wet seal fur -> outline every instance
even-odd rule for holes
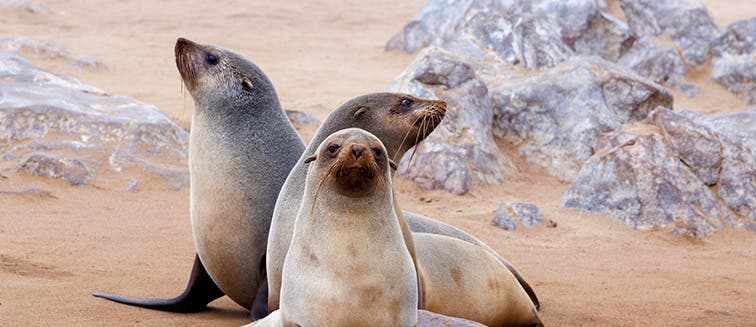
[[[192,312],[204,310],[209,302],[225,294],[245,308],[250,308],[260,290],[264,298],[267,288],[264,283],[267,234],[276,198],[287,176],[304,149],[304,145],[282,109],[272,83],[256,65],[233,51],[209,45],[202,45],[179,37],[175,45],[176,64],[187,89],[191,94],[195,103],[189,147],[190,188],[190,211],[195,245],[198,253],[189,283],[183,294],[173,299],[139,299],[100,294],[94,295],[127,304],[165,311]],[[261,312],[268,312],[264,306]]]
[[[304,159],[315,153],[316,148],[326,137],[339,130],[354,127],[363,129],[377,136],[383,143],[392,159],[397,161],[412,147],[423,140],[440,122],[445,113],[446,105],[443,101],[426,100],[399,93],[375,93],[354,98],[332,111],[319,128],[309,145],[287,179],[278,198],[270,229],[266,259],[268,286],[268,305],[271,312],[278,309],[283,265],[293,232],[294,221],[302,200],[306,174]],[[412,212],[401,211],[397,206],[397,213],[411,231],[449,236],[480,246],[498,258],[514,275],[525,290],[537,308],[540,306],[538,300],[532,289],[512,265],[500,256],[492,249],[472,236],[454,227]],[[408,235],[406,240],[409,248],[414,252],[411,235]],[[421,302],[420,307],[425,307]]]

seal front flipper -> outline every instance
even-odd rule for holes
[[[197,256],[195,256],[194,264],[187,287],[181,295],[171,299],[152,299],[132,298],[99,293],[93,293],[93,296],[107,299],[116,302],[129,305],[163,311],[186,313],[200,312],[207,309],[207,304],[216,299],[224,295],[224,294],[212,280]]]

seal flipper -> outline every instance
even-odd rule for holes
[[[257,291],[250,310],[251,318],[253,322],[265,318],[269,314],[268,299],[268,285],[267,276],[266,261],[266,257],[267,256],[263,255],[260,262],[261,272],[260,270],[259,282],[257,286]]]
[[[207,310],[207,304],[216,299],[224,295],[224,294],[210,277],[198,257],[199,256],[195,256],[194,264],[187,287],[181,295],[171,299],[153,299],[131,298],[113,295],[98,293],[93,293],[93,296],[102,298],[124,304],[156,310],[183,313],[190,313],[199,312]]]

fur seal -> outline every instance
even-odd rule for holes
[[[190,312],[203,310],[209,302],[225,294],[245,308],[250,308],[260,288],[264,291],[264,259],[268,230],[276,198],[288,174],[304,150],[304,144],[285,115],[271,81],[256,65],[235,52],[215,46],[198,44],[180,37],[175,44],[176,64],[186,87],[195,101],[189,148],[190,190],[190,211],[194,240],[198,255],[187,290],[176,299],[137,299],[99,294],[95,295],[123,303],[160,310]]]
[[[363,129],[377,136],[383,143],[389,153],[390,157],[398,160],[412,147],[421,141],[439,124],[445,113],[446,105],[443,101],[426,100],[399,93],[375,93],[354,98],[333,110],[320,126],[301,158],[303,159],[315,153],[316,147],[329,135],[339,130],[354,127]],[[305,183],[306,169],[301,159],[295,166],[288,177],[277,200],[270,228],[266,258],[268,285],[268,305],[271,312],[278,308],[283,264],[292,236],[294,220],[300,207]],[[444,235],[462,240],[480,246],[498,257],[501,262],[506,265],[515,276],[528,294],[535,305],[539,306],[538,300],[532,289],[512,265],[485,244],[463,231],[438,221],[407,211],[402,213],[406,221],[401,219],[411,231]],[[407,246],[415,251],[410,239]]]
[[[418,291],[415,268],[394,210],[390,163],[385,147],[377,137],[363,130],[351,128],[336,132],[324,140],[318,148],[316,154],[304,160],[309,163],[304,195],[298,215],[295,220],[294,231],[283,269],[280,308],[283,326],[414,326],[417,322]]]
[[[417,268],[423,276],[424,283],[422,291],[425,304],[425,309],[448,316],[462,318],[474,321],[490,326],[544,326],[541,322],[534,304],[516,278],[498,258],[483,248],[458,239],[440,235],[421,233],[413,233],[417,263]]]

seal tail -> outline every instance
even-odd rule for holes
[[[181,295],[171,299],[149,299],[122,297],[122,296],[98,293],[93,293],[93,296],[110,300],[118,303],[156,310],[172,312],[187,313],[201,312],[207,310],[207,304],[216,299],[224,295],[208,274],[200,261],[198,256],[195,256],[194,264],[187,287]]]

